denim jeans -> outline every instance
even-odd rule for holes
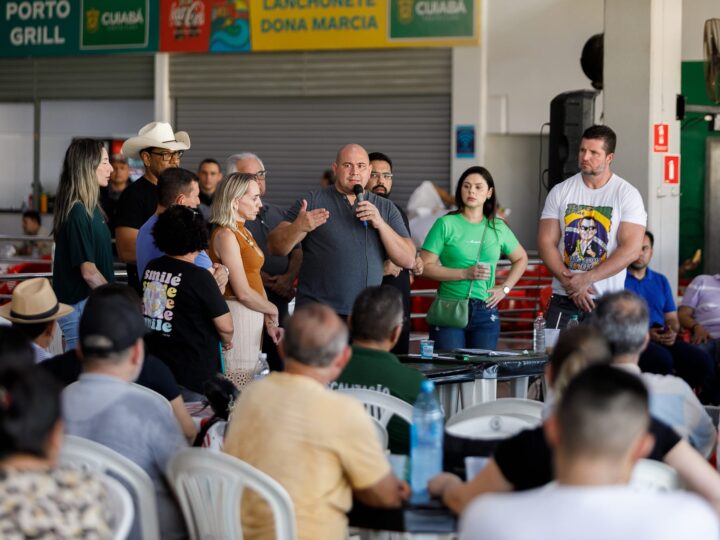
[[[497,308],[488,308],[482,300],[469,300],[468,325],[464,328],[459,328],[431,326],[429,337],[435,341],[434,346],[435,350],[451,350],[459,348],[494,349],[496,348],[500,330],[500,320]]]
[[[58,323],[63,335],[65,343],[64,349],[66,352],[75,348],[79,339],[79,324],[81,316],[87,301],[87,298],[77,303],[71,305],[74,311],[65,316],[58,319]]]

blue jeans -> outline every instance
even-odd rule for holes
[[[459,328],[431,326],[429,337],[435,341],[434,346],[435,350],[450,350],[461,348],[488,349],[492,350],[496,348],[500,330],[500,320],[497,308],[488,308],[483,300],[469,300],[468,325],[464,328]]]
[[[65,343],[64,350],[67,351],[74,349],[79,341],[79,324],[81,316],[87,301],[87,298],[77,303],[71,305],[74,311],[65,316],[58,319],[58,325],[59,325],[63,335]]]

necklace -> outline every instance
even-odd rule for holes
[[[247,242],[250,247],[255,247],[255,243],[251,236],[249,237],[244,234],[243,230],[239,229],[237,231],[243,239]]]

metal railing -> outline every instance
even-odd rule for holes
[[[512,323],[516,325],[527,325],[528,329],[501,330],[500,337],[505,343],[513,345],[529,345],[532,341],[532,325],[534,321],[534,317],[519,317],[518,315],[529,313],[533,314],[541,309],[539,292],[536,296],[524,297],[508,297],[508,301],[533,302],[532,307],[526,307],[500,308],[500,323]],[[536,281],[538,284],[526,284],[515,286],[512,290],[540,291],[552,283],[552,278],[548,276],[532,276],[524,275],[522,279],[526,281]],[[411,297],[421,297],[434,298],[437,293],[437,289],[415,289],[411,291]],[[545,264],[538,258],[533,258],[528,261],[528,266],[540,266]],[[508,260],[499,260],[496,267],[510,267],[512,263]],[[411,319],[422,319],[426,318],[426,313],[411,313]],[[424,338],[424,334],[417,333],[410,339],[417,340]]]

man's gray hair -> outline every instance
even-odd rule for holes
[[[630,291],[621,291],[606,294],[598,300],[592,321],[601,331],[609,343],[614,356],[626,354],[639,354],[643,349],[649,326],[649,315],[647,305],[643,298]]]
[[[237,166],[237,162],[241,160],[246,159],[252,158],[257,160],[261,165],[264,169],[264,164],[262,160],[255,154],[250,152],[241,152],[232,155],[227,158],[226,163],[226,175],[238,172]]]
[[[296,309],[292,316],[288,317],[285,322],[284,351],[287,358],[311,367],[327,367],[348,345],[348,328],[329,307],[321,304],[314,303],[304,305]]]

